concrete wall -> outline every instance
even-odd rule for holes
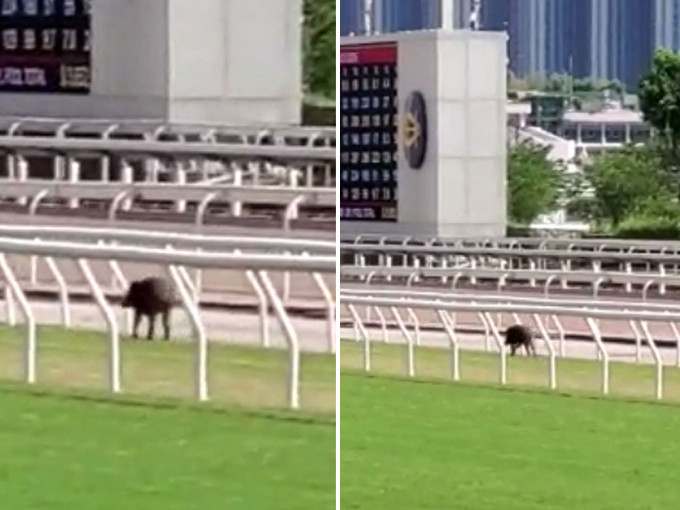
[[[428,117],[428,146],[426,159],[421,169],[414,170],[409,167],[404,155],[401,140],[398,151],[398,223],[342,222],[342,233],[391,233],[419,236],[505,236],[506,219],[506,42],[504,34],[491,32],[449,31],[439,30],[398,34],[388,36],[347,38],[342,41],[356,44],[398,40],[398,82],[399,114],[402,119],[405,100],[412,91],[421,91],[425,97]]]
[[[301,0],[105,0],[93,2],[92,35],[92,90],[88,96],[24,94],[0,94],[0,115],[38,116],[42,117],[154,119],[171,122],[215,122],[231,125],[262,124],[299,124],[301,114],[302,82],[301,27],[302,13]]]
[[[452,36],[440,36],[437,42],[439,63],[438,90],[439,112],[437,120],[439,143],[437,149],[439,160],[438,205],[439,235],[486,236],[505,236],[506,218],[506,174],[507,170],[506,97],[506,54],[504,34],[477,32],[454,32]],[[451,63],[460,61],[460,66]]]

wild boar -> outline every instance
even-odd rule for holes
[[[505,345],[510,345],[511,351],[511,356],[514,356],[517,349],[518,349],[523,345],[528,356],[531,352],[536,357],[536,352],[533,340],[533,335],[531,329],[526,326],[520,324],[516,324],[508,328],[505,335]]]
[[[132,282],[128,291],[121,304],[123,308],[134,308],[133,338],[138,338],[137,332],[142,316],[147,316],[149,325],[147,339],[152,340],[154,336],[154,329],[157,315],[161,313],[163,324],[165,341],[170,339],[170,310],[178,303],[173,283],[168,279],[156,277],[151,277]]]

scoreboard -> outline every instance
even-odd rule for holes
[[[397,222],[398,207],[397,192],[398,101],[397,92],[397,43],[379,43],[342,46],[340,58],[341,84],[341,112],[340,219],[346,221]]]
[[[85,94],[90,92],[91,61],[90,26],[91,0],[0,0],[0,92],[70,93]]]

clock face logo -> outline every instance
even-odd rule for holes
[[[402,141],[404,148],[404,153],[409,165],[413,169],[418,169],[422,167],[426,155],[427,143],[427,127],[426,104],[422,93],[414,90],[407,98],[405,105],[405,111],[403,116],[402,131]]]

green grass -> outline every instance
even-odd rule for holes
[[[385,377],[371,377],[354,372],[343,372],[341,376],[341,503],[342,509],[390,510],[394,509],[521,510],[671,509],[680,507],[680,492],[677,488],[677,473],[680,445],[676,438],[680,425],[680,407],[668,404],[575,396],[571,397],[542,390],[522,390],[440,382],[418,382]]]
[[[106,336],[98,333],[67,331],[56,328],[40,328],[38,335],[38,385],[21,384],[22,331],[0,327],[0,509],[35,510],[118,509],[125,505],[136,510],[234,509],[313,510],[335,506],[335,365],[333,356],[304,356],[302,362],[302,411],[286,411],[286,353],[252,348],[211,345],[210,378],[211,403],[199,404],[193,400],[193,347],[187,344],[123,340],[122,346],[124,395],[113,396],[106,390]]]
[[[229,346],[212,342],[209,348],[209,392],[212,400],[219,403],[259,408],[281,408],[287,406],[286,382],[287,366],[287,353],[281,350]],[[50,327],[39,327],[37,335],[37,378],[40,386],[96,390],[108,389],[107,362],[108,337],[100,332],[76,331]],[[191,399],[194,395],[194,343],[152,341],[124,339],[121,343],[123,389],[125,393]],[[303,354],[301,360],[301,407],[307,411],[335,414],[335,357],[328,355]],[[22,360],[23,330],[0,327],[0,380],[16,381],[23,378]]]
[[[610,395],[637,398],[653,398],[655,394],[655,366],[648,364],[637,364],[614,361],[610,362]],[[558,390],[581,394],[599,394],[601,389],[602,362],[564,358],[557,358],[556,369]],[[529,388],[546,388],[548,384],[548,357],[527,358],[522,355],[507,359],[507,379],[510,386]],[[460,351],[460,375],[463,382],[496,384],[499,379],[499,354],[476,351]],[[417,347],[415,353],[416,374],[419,379],[451,380],[451,357],[449,351],[437,348]],[[372,373],[380,375],[401,376],[406,374],[406,347],[397,345],[373,342],[372,347]],[[363,366],[362,350],[363,346],[352,341],[342,341],[341,346],[341,367],[346,370],[360,370]],[[663,382],[664,400],[680,403],[680,368],[665,365]]]
[[[80,509],[117,510],[124,506],[137,510],[240,509],[314,510],[333,507],[335,495],[335,427],[331,419],[296,419],[289,414],[248,412],[187,405],[157,404],[151,401],[113,400],[79,397],[57,392],[37,392],[22,385],[2,383],[0,389],[0,508],[16,510],[71,510]]]

